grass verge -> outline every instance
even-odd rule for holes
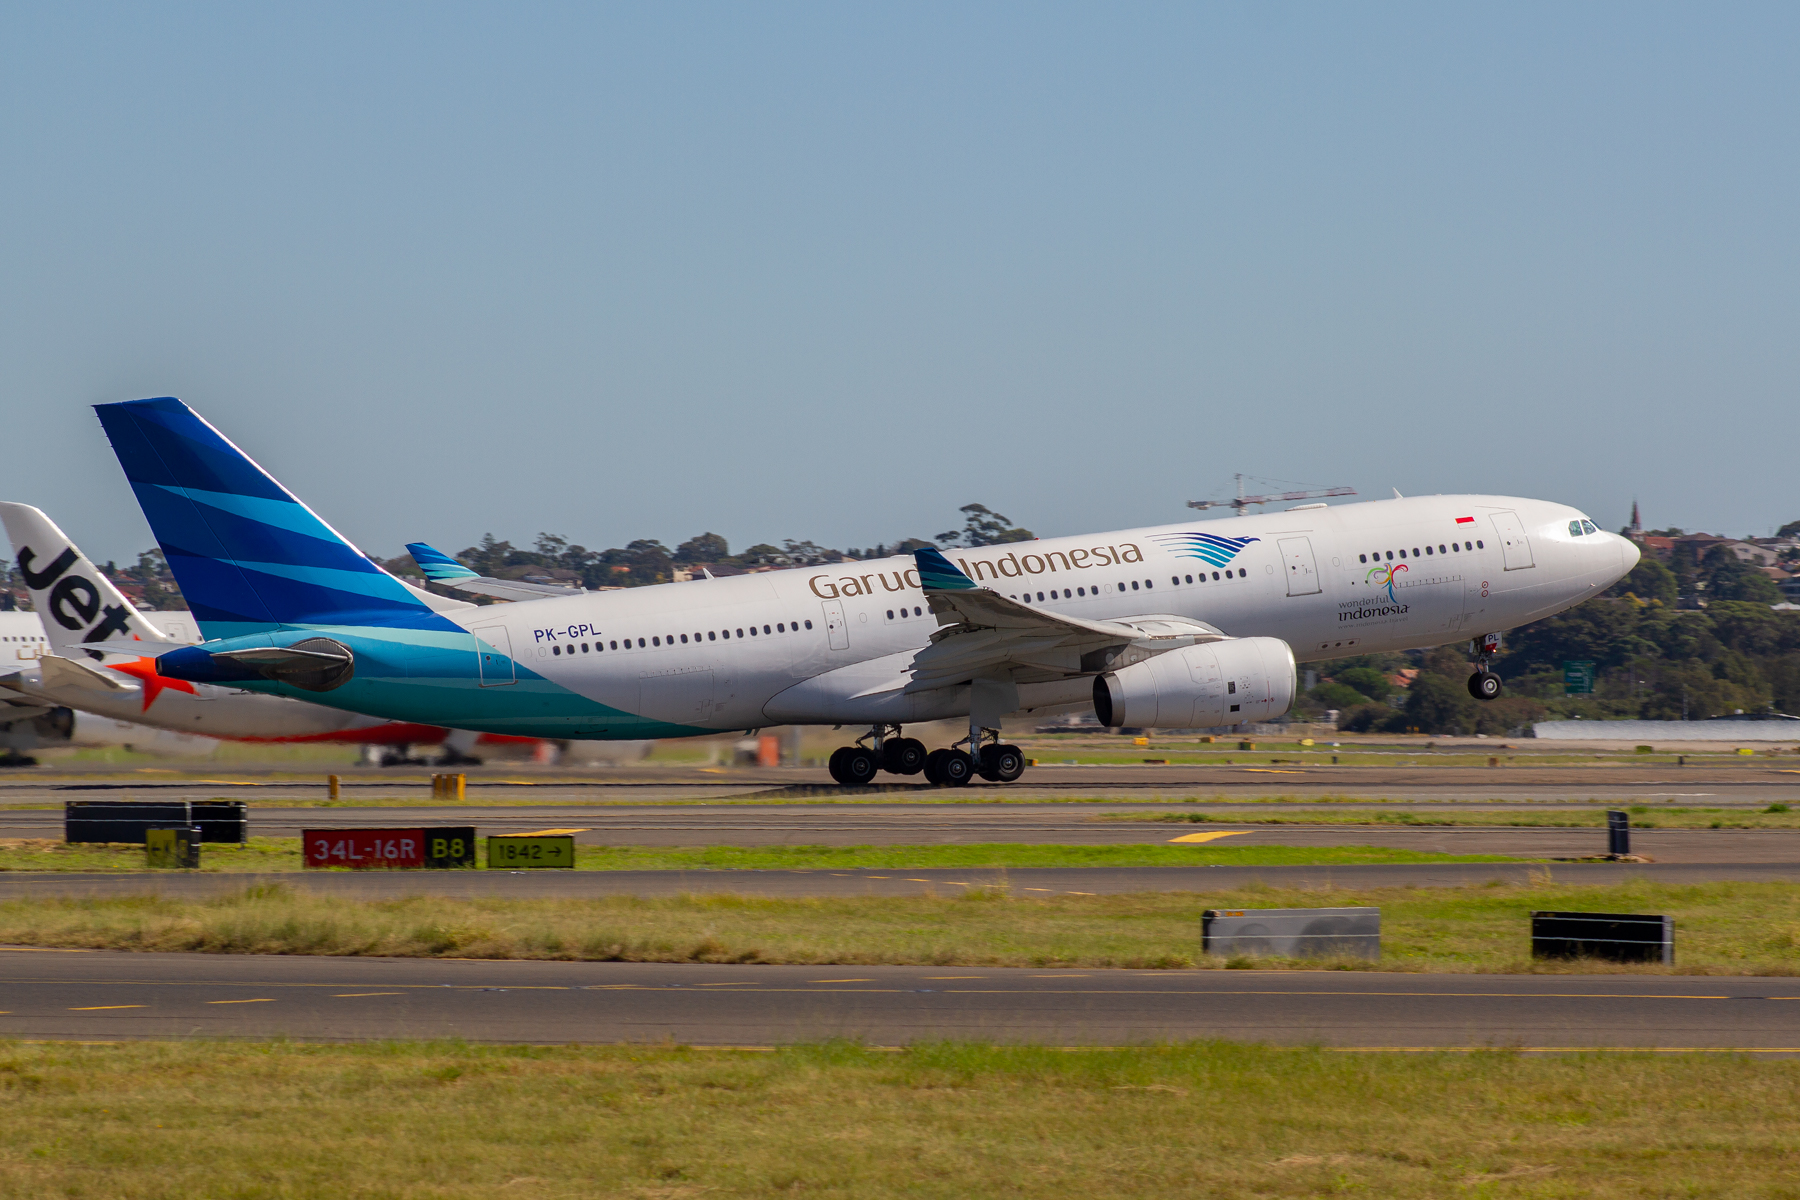
[[[1400,863],[1517,862],[1518,858],[1494,855],[1449,855],[1372,846],[1315,847],[1182,845],[1157,844],[1106,846],[1003,844],[855,846],[794,845],[758,847],[717,846],[688,848],[577,846],[577,868],[582,870],[859,869],[1055,867],[1343,865]],[[144,848],[125,844],[69,844],[49,839],[0,839],[0,871],[126,872],[146,870]],[[252,838],[247,845],[203,845],[200,870],[211,872],[273,872],[303,870],[299,838]]]
[[[948,1043],[885,1053],[849,1045],[800,1046],[766,1053],[669,1047],[476,1047],[452,1044],[350,1046],[186,1043],[0,1045],[0,1192],[16,1196],[388,1198],[533,1197],[969,1197],[1292,1197],[1350,1193],[1389,1197],[1791,1197],[1800,1138],[1800,1062],[1727,1056],[1445,1054],[1380,1056],[1209,1043],[1088,1052]]]
[[[1546,871],[1533,885],[1418,889],[1300,890],[1253,887],[1209,892],[1089,896],[969,887],[949,895],[794,898],[700,895],[553,900],[465,899],[427,896],[365,902],[278,885],[255,886],[215,900],[185,901],[150,895],[112,898],[38,898],[0,902],[0,944],[149,951],[616,961],[1156,968],[1251,966],[1201,955],[1199,915],[1206,907],[1301,907],[1372,905],[1382,908],[1384,957],[1379,964],[1355,961],[1285,965],[1446,972],[1625,972],[1667,974],[1669,967],[1532,961],[1528,956],[1529,913],[1533,908],[1668,913],[1677,919],[1678,974],[1800,975],[1800,921],[1791,884],[1733,882],[1675,886],[1642,881],[1604,887],[1562,886]]]
[[[1094,820],[1127,822],[1398,826],[1606,827],[1608,806],[1583,809],[1563,808],[1547,811],[1500,809],[1461,811],[1332,810],[1273,813],[1262,810],[1098,813]],[[1800,829],[1800,811],[1778,803],[1762,809],[1743,807],[1668,807],[1637,804],[1624,806],[1635,829]]]

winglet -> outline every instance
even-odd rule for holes
[[[913,551],[921,582],[924,593],[968,590],[975,589],[977,585],[935,548],[927,547]]]
[[[455,580],[479,578],[479,573],[470,569],[448,555],[424,543],[408,543],[406,548],[427,579],[436,583],[448,583]]]

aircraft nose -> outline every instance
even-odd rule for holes
[[[1612,537],[1619,543],[1619,549],[1621,560],[1621,577],[1629,573],[1641,560],[1642,555],[1640,547],[1632,540],[1613,533]]]

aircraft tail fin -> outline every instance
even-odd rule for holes
[[[209,639],[294,627],[358,625],[425,628],[454,627],[315,514],[255,462],[179,399],[167,397],[95,406],[96,411],[191,610]]]
[[[40,509],[22,503],[0,502],[0,517],[15,553],[15,561],[41,619],[47,640],[57,655],[101,659],[104,651],[143,646],[142,654],[178,641],[150,624],[118,589]]]

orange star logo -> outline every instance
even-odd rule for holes
[[[108,668],[139,679],[142,685],[143,695],[142,711],[147,711],[164,688],[185,692],[197,696],[196,688],[191,682],[161,676],[157,673],[154,658],[142,657],[128,663],[110,664]]]

